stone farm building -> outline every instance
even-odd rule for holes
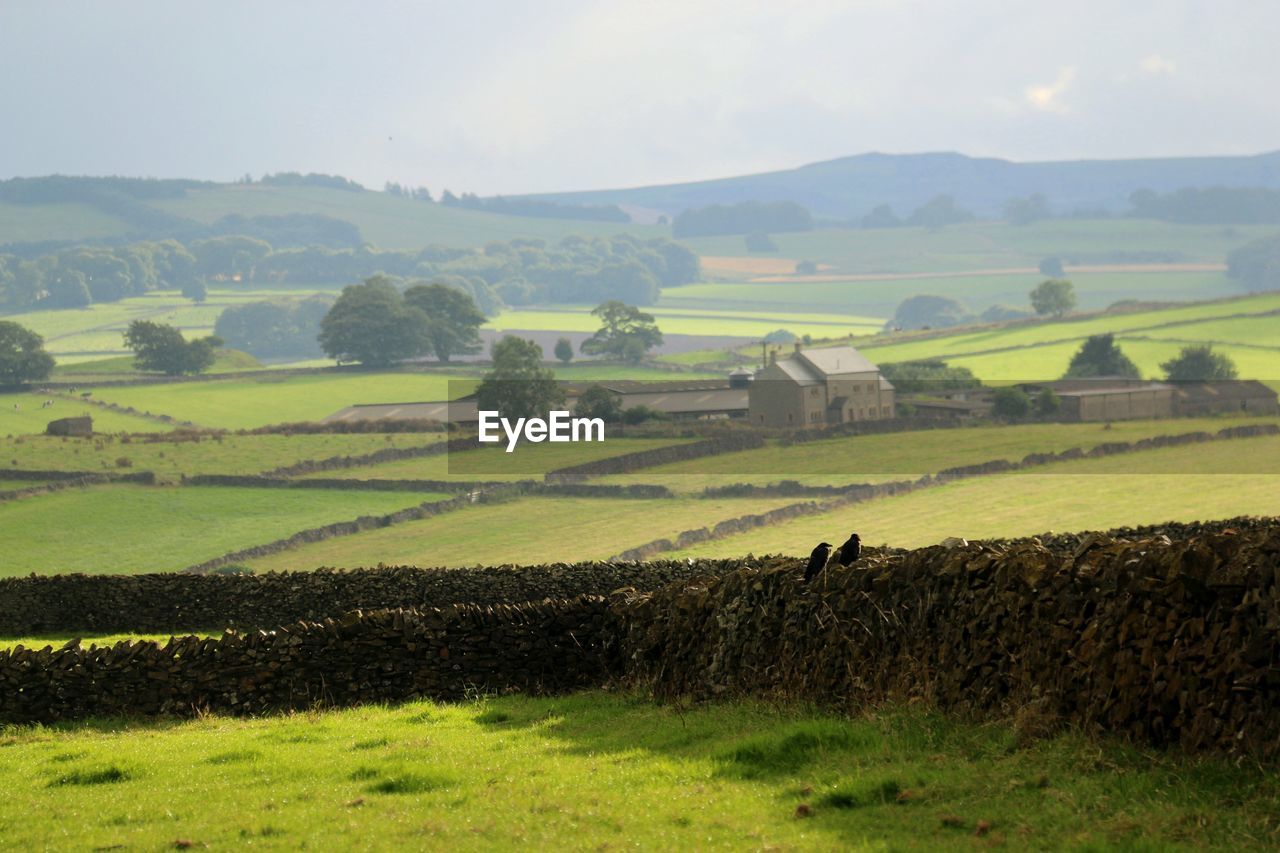
[[[773,356],[770,364],[758,372],[750,385],[749,402],[749,418],[752,425],[770,428],[802,428],[859,421],[891,419],[895,416],[894,388],[876,366],[852,347],[846,346],[806,350],[797,342],[794,353],[784,358]]]

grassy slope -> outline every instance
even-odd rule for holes
[[[1280,438],[1255,438],[1206,445],[1158,450],[1140,454],[1058,464],[1035,470],[962,481],[910,494],[842,507],[833,512],[760,529],[678,552],[679,556],[726,556],[754,552],[807,553],[814,543],[858,529],[866,542],[916,548],[954,536],[980,538],[1033,535],[1050,530],[1103,529],[1173,520],[1185,521],[1280,513]]]
[[[302,478],[393,479],[512,480],[529,479],[541,480],[543,474],[551,470],[624,454],[684,443],[683,439],[639,439],[606,437],[604,442],[542,444],[520,443],[511,454],[505,451],[505,442],[486,449],[399,460],[375,465],[314,473]]]
[[[1048,220],[1015,227],[1002,222],[974,222],[932,231],[922,228],[876,229],[828,229],[771,235],[778,248],[777,256],[814,260],[833,265],[834,271],[856,274],[892,272],[932,272],[973,269],[1036,267],[1042,258],[1056,256],[1068,261],[1115,250],[1178,253],[1189,262],[1222,263],[1229,251],[1254,238],[1275,233],[1272,226],[1239,226],[1230,229],[1213,225],[1179,225],[1148,220],[1112,219],[1104,220]],[[747,255],[742,236],[688,239],[688,244],[701,254],[724,256]]]
[[[208,223],[233,212],[248,215],[275,215],[294,212],[320,214],[345,220],[357,226],[365,240],[383,248],[416,249],[429,245],[480,246],[495,240],[508,240],[519,237],[538,238],[553,242],[572,234],[590,236],[628,232],[644,238],[668,233],[668,229],[654,226],[505,216],[423,203],[375,192],[358,193],[319,188],[228,185],[214,189],[189,191],[184,198],[155,202],[155,206],[181,216]]]
[[[95,397],[118,404],[194,422],[202,426],[234,429],[251,428],[268,424],[320,419],[350,405],[361,403],[427,401],[447,399],[454,383],[454,394],[463,393],[460,380],[468,375],[460,369],[450,373],[429,373],[405,372],[296,375],[122,387],[103,387],[94,391]]]
[[[593,482],[608,483],[641,482],[663,483],[681,491],[695,491],[709,486],[742,483],[767,484],[792,479],[815,486],[907,479],[953,467],[1001,459],[1016,461],[1036,452],[1058,452],[1074,447],[1088,449],[1103,443],[1133,441],[1151,436],[1184,434],[1199,431],[1215,432],[1227,426],[1278,422],[1273,418],[1199,418],[1115,422],[1109,430],[1099,423],[1000,425],[839,438],[784,446],[774,443],[762,449],[706,457],[677,464],[652,467],[634,473],[604,477]]]
[[[115,574],[148,571],[172,571],[218,556],[226,552],[283,538],[300,530],[370,514],[382,514],[444,496],[427,494],[231,488],[164,488],[129,486],[103,486],[65,491],[0,504],[0,530],[21,532],[21,536],[5,536],[5,546],[0,552],[0,577],[36,573],[78,572]]]
[[[532,497],[505,503],[472,506],[441,516],[320,542],[247,562],[254,570],[283,569],[308,570],[322,565],[351,567],[384,564],[431,566],[462,566],[543,563],[603,559],[656,538],[676,536],[680,531],[794,502],[790,499],[751,499],[704,500],[688,499],[642,500]]]
[[[1263,849],[1276,845],[1280,792],[1274,775],[1213,760],[1147,753],[1109,741],[1094,744],[1071,732],[1019,748],[1012,726],[963,724],[923,710],[890,710],[850,719],[793,707],[750,703],[659,706],[632,694],[591,692],[555,698],[504,697],[473,704],[422,703],[240,721],[217,717],[163,724],[95,723],[5,732],[0,829],[15,848],[158,849],[179,843],[217,848],[540,849],[965,849],[1009,845],[1020,848]],[[811,806],[812,818],[795,818],[800,803]]]
[[[178,479],[183,474],[254,474],[307,459],[320,459],[336,456],[367,454],[385,448],[422,446],[444,439],[444,432],[384,435],[232,435],[192,442],[148,442],[135,439],[125,443],[112,437],[91,439],[32,436],[0,439],[0,459],[15,467],[32,470],[118,471],[117,459],[128,458],[134,471],[152,471],[164,479]]]
[[[0,394],[0,436],[12,436],[44,433],[47,425],[52,420],[76,416],[88,415],[93,418],[95,431],[102,433],[133,432],[162,432],[170,430],[171,426],[138,416],[114,412],[84,403],[74,398],[54,397],[54,406],[46,409],[40,406],[50,397],[29,392]],[[0,459],[0,464],[8,464],[8,460]]]

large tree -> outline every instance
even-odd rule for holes
[[[390,280],[383,276],[375,276],[360,284],[348,286],[322,320],[318,339],[323,351],[340,362],[358,362],[367,366],[382,367],[424,354],[430,345],[427,335],[429,324],[427,316],[419,309],[407,305]]]
[[[131,322],[124,335],[125,345],[136,353],[135,363],[140,369],[161,372],[170,375],[194,374],[202,372],[212,366],[216,356],[216,348],[222,345],[222,340],[214,336],[188,341],[183,336],[180,331],[172,326],[143,320],[136,320]]]
[[[501,417],[512,419],[544,416],[554,407],[564,402],[564,393],[556,381],[552,370],[542,366],[543,353],[541,347],[531,340],[508,336],[495,343],[492,348],[493,369],[485,375],[475,394],[479,410],[499,412]]]
[[[932,294],[916,294],[902,301],[898,306],[893,317],[888,323],[888,327],[906,330],[928,328],[940,328],[958,325],[973,318],[966,305],[959,300],[952,297]]]
[[[45,380],[50,374],[56,362],[43,348],[43,338],[38,334],[16,323],[0,320],[0,386],[14,385]]]
[[[1031,303],[1037,314],[1044,315],[1062,316],[1071,311],[1076,305],[1076,299],[1073,286],[1070,281],[1059,279],[1050,279],[1043,282],[1031,291],[1030,296]]]
[[[1141,375],[1136,365],[1125,355],[1115,343],[1113,335],[1108,333],[1089,337],[1073,357],[1065,375],[1071,378],[1084,378],[1104,376],[1117,376],[1137,378]]]
[[[427,319],[426,337],[435,356],[442,362],[448,362],[451,355],[477,353],[483,348],[477,331],[486,319],[471,296],[461,290],[442,283],[412,285],[403,294],[405,305],[422,310]]]
[[[580,345],[580,351],[589,355],[607,355],[638,363],[648,350],[663,343],[663,335],[655,323],[652,315],[640,311],[635,307],[616,300],[610,300],[596,307],[591,314],[601,320],[602,326],[595,334]]]
[[[1213,352],[1210,345],[1193,345],[1182,348],[1178,356],[1160,364],[1169,381],[1200,381],[1231,380],[1237,378],[1238,373],[1234,361],[1224,354]]]

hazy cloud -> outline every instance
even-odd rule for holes
[[[1280,5],[1246,0],[1086,0],[1058,5],[979,0],[956,5],[928,0],[696,0],[556,0],[462,4],[448,0],[393,0],[358,5],[336,0],[226,0],[184,5],[160,0],[65,0],[59,3],[8,3],[0,14],[0,112],[0,176],[57,172],[231,178],[282,170],[337,172],[378,188],[384,180],[483,193],[537,191],[677,181],[791,166],[866,151],[953,150],[1022,160],[1252,152],[1280,148],[1280,118],[1270,93],[1280,89],[1280,65],[1270,35],[1280,30]]]

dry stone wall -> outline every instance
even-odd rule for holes
[[[350,613],[318,622],[297,621],[268,632],[228,633],[217,639],[181,638],[164,643],[127,642],[103,649],[72,644],[60,648],[0,650],[0,720],[22,723],[121,715],[191,715],[207,711],[238,714],[404,700],[421,697],[457,700],[474,693],[515,690],[537,693],[566,690],[601,684],[611,673],[608,641],[618,634],[607,600],[596,595],[567,600]]]
[[[1128,536],[1109,534],[935,546],[908,552],[874,553],[850,569],[830,568],[812,584],[802,582],[800,561],[775,569],[745,569],[703,582],[674,585],[620,604],[628,633],[623,650],[629,674],[661,696],[747,693],[810,699],[856,707],[887,701],[923,701],[939,707],[1003,715],[1033,713],[1042,720],[1062,721],[1147,742],[1280,758],[1280,521],[1239,519],[1230,522],[1148,529]]]
[[[495,604],[554,598],[565,599],[585,594],[603,595],[627,586],[647,591],[678,580],[723,574],[743,565],[737,559],[614,564],[597,562],[532,566],[501,566],[465,570],[436,568],[393,567],[236,575],[166,573],[133,575],[50,575],[0,579],[0,636],[29,636],[35,634],[150,633],[224,628],[263,629],[304,619],[317,620],[351,611],[424,606],[440,607],[460,603]]]

